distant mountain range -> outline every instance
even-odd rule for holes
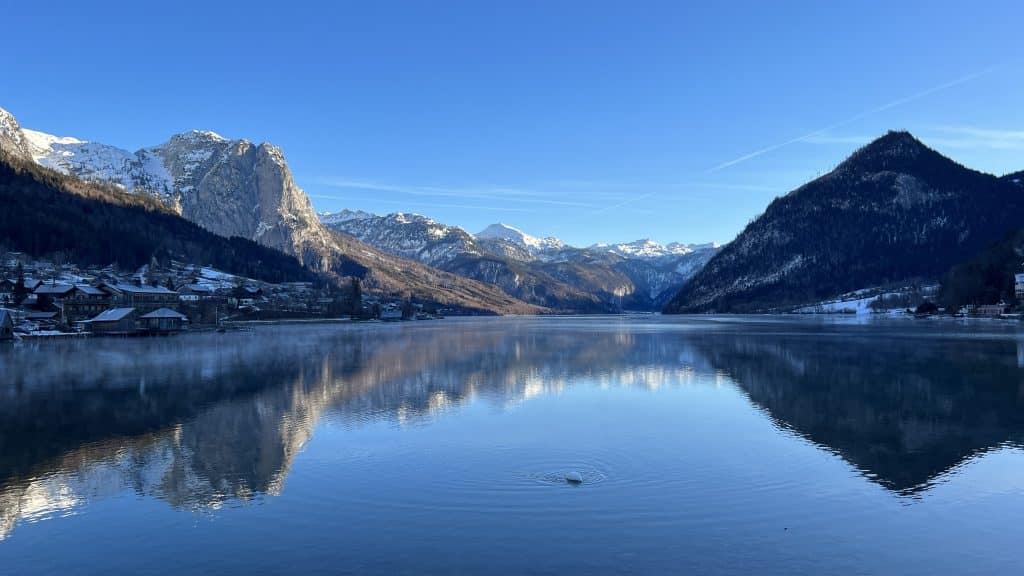
[[[493,224],[474,235],[458,227],[439,223],[422,215],[398,213],[382,216],[346,210],[341,212],[320,214],[322,221],[330,227],[392,254],[414,259],[434,267],[495,285],[516,298],[551,309],[584,312],[618,312],[624,310],[657,310],[717,251],[718,245],[684,246],[680,244],[664,246],[649,240],[617,245],[601,244],[578,249],[556,238],[539,238],[506,224]]]
[[[665,248],[649,241],[578,249],[553,238],[537,238],[505,224],[495,224],[476,235],[416,215],[394,214],[382,217],[353,211],[317,216],[306,194],[297,186],[281,150],[271,144],[229,139],[210,131],[192,131],[172,136],[163,144],[131,151],[74,137],[62,137],[22,128],[12,115],[0,109],[0,147],[9,155],[84,182],[112,186],[134,196],[153,198],[168,210],[220,236],[245,238],[293,256],[310,269],[334,279],[355,275],[361,277],[368,291],[420,299],[468,309],[501,313],[568,312],[610,312],[658,309],[718,247],[689,248],[674,244]]]
[[[538,313],[542,309],[511,297],[495,287],[389,254],[322,225],[307,196],[295,183],[281,150],[270,144],[255,144],[247,140],[228,140],[212,132],[194,131],[176,135],[161,145],[132,152],[71,137],[57,137],[21,128],[12,114],[0,109],[0,149],[12,160],[30,162],[86,183],[115,187],[139,197],[157,199],[164,208],[222,237],[242,237],[293,256],[312,270],[336,281],[349,276],[361,277],[366,291],[402,297],[411,297],[469,311],[497,313]]]
[[[930,149],[907,132],[890,132],[852,154],[833,171],[777,199],[734,240],[705,265],[666,306],[665,312],[746,312],[784,310],[794,305],[810,303],[862,288],[902,282],[917,278],[936,279],[1014,230],[1024,226],[1024,189],[1020,172],[1000,178],[967,168]]]
[[[476,234],[414,213],[379,215],[356,211],[316,214],[307,195],[296,185],[282,151],[272,144],[228,139],[208,130],[176,134],[162,144],[133,151],[71,137],[60,137],[22,128],[12,115],[0,109],[0,149],[13,175],[23,174],[30,164],[34,185],[19,180],[18,188],[76,194],[92,200],[123,205],[133,197],[140,208],[181,217],[222,238],[246,239],[279,251],[331,282],[359,276],[366,291],[488,313],[609,312],[663,309],[667,313],[783,311],[860,289],[922,279],[937,280],[1024,224],[1024,171],[999,177],[968,169],[932,150],[906,132],[891,132],[854,153],[833,171],[777,199],[728,246],[663,244],[647,240],[574,247],[556,238],[541,238],[504,223],[492,224]],[[80,231],[78,220],[96,219],[86,207],[72,202],[81,212],[52,211],[68,219],[63,229]],[[199,237],[189,232],[190,253],[201,254]],[[137,246],[140,253],[153,245],[152,236],[139,232],[146,240]],[[35,238],[29,243],[34,251],[50,245]],[[280,262],[290,277],[302,268]]]

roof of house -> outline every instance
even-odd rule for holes
[[[32,312],[28,312],[25,316],[26,319],[33,320],[42,320],[53,319],[58,316],[58,312],[54,311],[36,311]]]
[[[100,289],[94,286],[84,284],[82,285],[75,285],[75,289],[87,295],[94,296],[105,296],[107,293]]]
[[[161,286],[138,285],[127,283],[107,283],[103,285],[123,293],[175,295],[178,293]]]
[[[135,308],[128,307],[126,308],[114,308],[106,310],[95,317],[86,322],[102,322],[119,321],[125,318],[134,312]]]
[[[37,294],[62,295],[69,293],[74,290],[74,286],[70,284],[41,284],[33,291]]]
[[[140,319],[157,319],[174,318],[182,320],[187,320],[186,316],[176,311],[166,308],[159,308],[140,317]]]
[[[188,284],[179,289],[179,292],[188,292],[199,293],[204,294],[213,292],[210,287],[199,284]]]

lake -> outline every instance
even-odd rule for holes
[[[1016,574],[1024,558],[1024,332],[1017,323],[909,320],[859,322],[840,318],[625,316],[621,317],[465,319],[395,324],[263,326],[251,332],[194,334],[160,339],[99,339],[0,346],[0,574],[453,574]],[[565,482],[569,473],[579,473],[582,484]]]

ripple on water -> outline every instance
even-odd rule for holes
[[[536,484],[562,486],[577,487],[598,485],[604,483],[608,478],[607,474],[603,471],[596,468],[567,468],[562,470],[543,472],[535,472],[529,473],[525,476]],[[582,482],[575,483],[568,480],[571,473],[578,473],[582,479]]]

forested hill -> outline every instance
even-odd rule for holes
[[[192,263],[207,264],[232,273],[271,282],[316,280],[317,276],[293,257],[242,238],[223,238],[175,215],[159,201],[149,196],[126,193],[114,187],[80,181],[11,156],[0,149],[0,242],[10,248],[39,257],[60,252],[76,263],[104,265],[114,263],[130,269],[148,262],[153,255],[166,256]]]
[[[1024,189],[1008,177],[1000,178],[969,169],[930,149],[907,132],[891,132],[859,150],[831,172],[772,202],[765,211],[703,268],[665,308],[668,313],[716,311],[721,312],[747,312],[769,310],[819,301],[854,290],[917,278],[938,279],[954,265],[967,260],[1024,222]]]
[[[954,266],[947,275],[943,278],[939,295],[939,303],[953,313],[965,305],[988,304],[995,304],[999,302],[1016,303],[1015,288],[1015,274],[1022,272],[1022,263],[1024,263],[1024,228],[1010,233],[1004,238],[967,261]]]

